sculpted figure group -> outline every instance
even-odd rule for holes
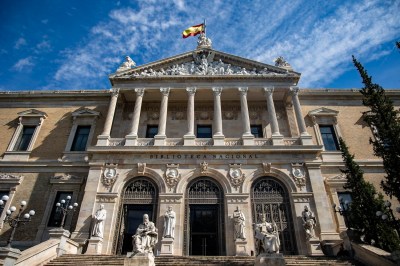
[[[133,240],[132,242],[133,246],[133,255],[140,254],[153,254],[153,250],[155,245],[158,241],[158,230],[155,226],[154,223],[149,220],[149,216],[146,214],[144,214],[143,219],[143,223],[139,225],[137,229],[135,234],[132,236]]]
[[[266,220],[264,215],[262,218],[262,222],[254,225],[255,229],[256,251],[257,255],[262,254],[280,253],[279,252],[280,242],[279,235],[276,224],[274,223],[268,223]]]

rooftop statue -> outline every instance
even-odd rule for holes
[[[129,56],[125,56],[125,58],[123,62],[119,67],[117,70],[117,72],[123,71],[126,70],[131,69],[131,68],[136,66],[136,64]]]
[[[275,64],[275,66],[280,67],[286,68],[290,68],[291,70],[291,65],[281,56],[280,56],[274,60]]]
[[[207,38],[205,34],[204,33],[200,34],[200,35],[198,39],[198,43],[197,41],[198,45],[197,47],[198,49],[201,48],[212,48],[212,42],[210,38]]]

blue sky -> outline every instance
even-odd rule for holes
[[[0,90],[63,90],[100,89],[111,88],[107,75],[113,73],[127,54],[139,65],[192,50],[196,48],[197,37],[182,39],[181,34],[184,29],[207,20],[207,36],[213,40],[213,49],[273,65],[273,59],[281,55],[302,75],[299,87],[304,88],[360,88],[362,84],[351,60],[352,53],[364,64],[374,81],[386,88],[400,88],[400,51],[395,48],[395,41],[400,41],[400,0],[355,1],[271,0],[224,0],[191,1],[177,0],[118,1],[106,0],[89,1],[77,0],[0,0]]]

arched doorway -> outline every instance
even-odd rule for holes
[[[225,255],[224,234],[223,230],[224,226],[223,207],[223,192],[219,185],[213,180],[207,177],[200,177],[189,184],[186,193],[185,216],[185,230],[184,235],[185,239],[184,248],[184,254],[188,255],[211,256]]]
[[[290,204],[289,196],[285,187],[281,182],[271,177],[261,177],[255,181],[252,187],[251,194],[252,207],[253,221],[256,223],[261,223],[264,214],[268,223],[276,222],[278,228],[281,245],[280,246],[280,252],[284,254],[296,254],[297,252],[294,239],[294,228]]]
[[[118,222],[116,228],[118,228],[115,239],[116,241],[114,248],[115,254],[125,254],[132,251],[133,248],[132,243],[132,235],[135,234],[137,228],[140,223],[142,223],[144,214],[148,214],[151,221],[155,222],[157,210],[158,196],[158,190],[156,185],[146,177],[138,177],[127,183],[123,191],[120,209],[117,220]]]

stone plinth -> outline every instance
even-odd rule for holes
[[[282,266],[286,265],[283,255],[284,254],[269,254],[263,253],[259,255],[258,255],[255,260],[255,266]]]
[[[308,255],[313,256],[324,256],[324,254],[322,250],[320,240],[316,238],[312,238],[307,241],[308,247]]]
[[[225,139],[224,135],[213,135],[213,145],[216,146],[224,146],[225,144],[224,138]]]
[[[56,250],[57,254],[57,258],[58,257],[64,254],[66,251],[65,249],[66,243],[70,236],[71,235],[69,231],[62,228],[56,228],[49,230],[49,233],[50,239],[60,239],[60,242]]]
[[[161,248],[160,255],[164,255],[162,256],[168,255],[172,256],[173,254],[174,246],[173,241],[174,243],[174,239],[172,238],[163,238],[161,241]]]
[[[283,139],[283,135],[279,135],[281,134],[277,135],[272,135],[271,140],[272,138],[272,144],[275,145],[284,145]]]
[[[248,251],[247,250],[247,240],[237,239],[235,241],[235,246],[236,256],[248,256],[250,255]]]
[[[129,257],[130,254],[127,254],[128,257],[124,259],[124,266],[155,266],[154,260],[154,256],[151,254],[136,254],[135,256]]]
[[[87,250],[85,254],[101,254],[102,248],[103,239],[99,237],[93,237],[90,239],[88,239],[88,243]]]
[[[243,135],[242,137],[243,145],[246,146],[254,146],[254,136],[250,134],[251,135]]]
[[[165,146],[166,135],[155,135],[154,138],[154,146]]]
[[[106,135],[99,135],[98,138],[96,146],[108,146],[110,136]]]
[[[16,262],[19,257],[22,253],[19,249],[5,247],[1,247],[0,250],[0,264],[6,266],[11,266],[15,265]]]
[[[184,135],[184,146],[195,146],[195,142],[196,136],[194,135]]]
[[[125,146],[137,146],[137,142],[138,136],[136,135],[128,135],[124,138],[126,139],[125,144]]]

